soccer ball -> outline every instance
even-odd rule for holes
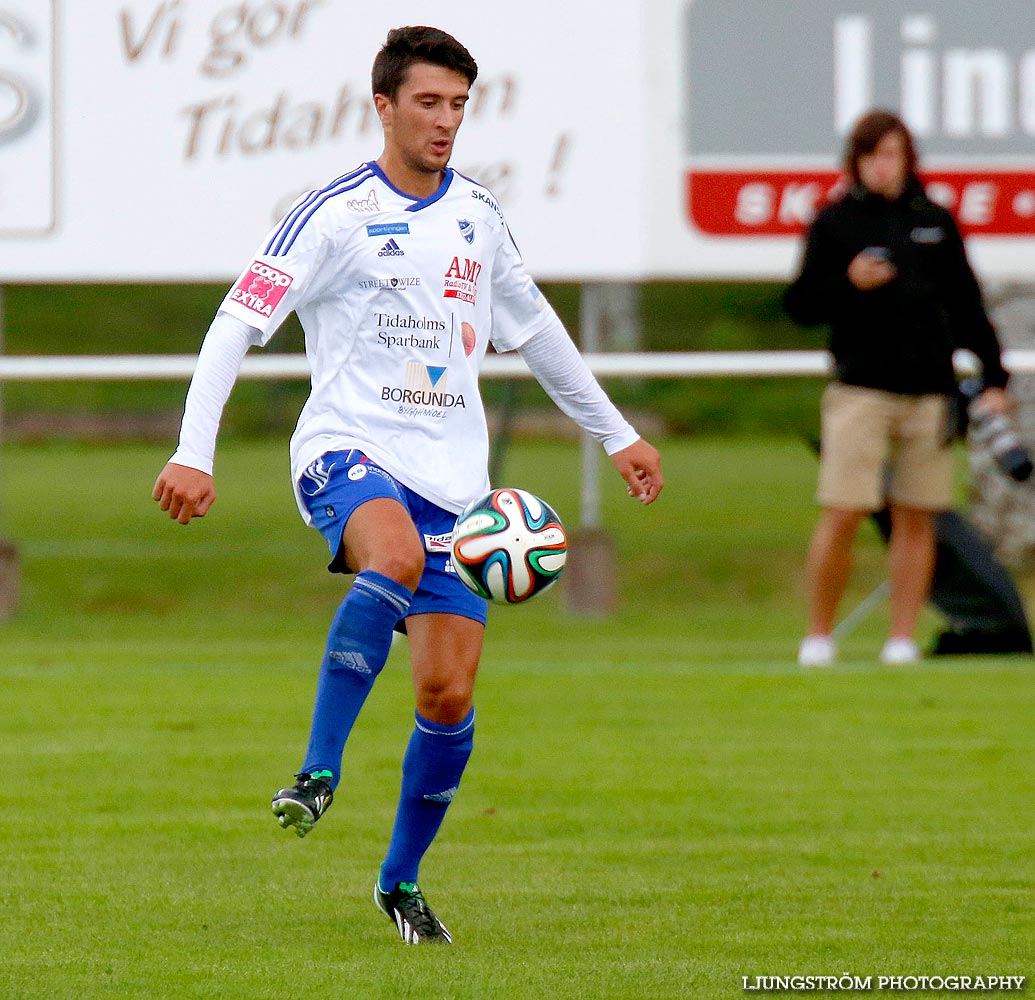
[[[522,603],[541,593],[558,579],[566,559],[567,537],[558,515],[542,499],[524,490],[513,488],[500,488],[474,501],[458,516],[451,547],[451,562],[459,577],[469,589],[486,599],[499,603]]]

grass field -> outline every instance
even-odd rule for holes
[[[346,779],[331,811],[305,842],[275,829],[268,797],[298,766],[307,732],[316,667],[341,584],[323,571],[323,540],[298,520],[287,483],[284,443],[231,443],[218,458],[220,499],[208,518],[184,529],[160,516],[148,493],[168,450],[144,447],[7,446],[0,469],[0,527],[20,546],[24,584],[19,616],[0,627],[0,901],[0,996],[5,1000],[135,998],[403,997],[418,1000],[744,997],[742,978],[766,975],[1027,975],[1035,973],[1035,853],[1030,823],[1035,781],[1035,691],[1030,658],[967,658],[892,669],[874,663],[885,621],[878,613],[848,640],[838,668],[802,673],[792,662],[802,619],[800,563],[812,521],[813,456],[794,440],[670,441],[664,449],[668,491],[647,511],[628,501],[616,478],[605,479],[605,513],[616,542],[623,605],[610,619],[574,618],[557,588],[529,607],[493,609],[478,694],[478,739],[464,786],[421,873],[425,889],[458,941],[452,950],[405,949],[368,898],[393,814],[401,754],[412,720],[404,644],[395,650],[346,751]],[[503,478],[546,495],[570,524],[577,522],[575,447],[547,443],[514,447]],[[869,532],[862,540],[849,606],[881,581],[882,547]]]

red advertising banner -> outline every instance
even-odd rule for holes
[[[784,237],[801,233],[814,216],[817,209],[843,189],[844,178],[836,171],[782,170],[737,170],[689,169],[685,175],[685,205],[687,219],[701,232],[716,236],[745,236]],[[1035,173],[1030,170],[995,170],[980,171],[924,170],[923,176],[929,197],[953,212],[963,230],[972,235],[1031,237],[1035,232]]]

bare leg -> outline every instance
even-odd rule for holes
[[[935,512],[893,504],[891,509],[892,525],[888,562],[892,586],[891,599],[891,637],[912,638],[921,611],[929,594],[935,558]]]
[[[414,592],[424,570],[424,550],[420,537],[406,509],[398,501],[378,497],[359,506],[350,517],[343,533],[347,566],[354,572],[370,570],[386,575]]]
[[[482,648],[485,627],[472,619],[450,614],[423,614],[409,617],[407,623],[417,712],[428,720],[445,725],[456,725],[467,716],[472,706],[474,685]]]
[[[831,634],[837,610],[846,587],[851,568],[852,549],[859,525],[866,515],[866,511],[824,507],[812,538],[808,557],[809,635],[827,636]]]

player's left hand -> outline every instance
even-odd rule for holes
[[[647,442],[641,438],[629,446],[611,455],[611,460],[627,484],[629,495],[646,505],[656,500],[664,485],[660,462],[660,456],[657,450]]]
[[[184,525],[188,524],[192,518],[205,516],[216,497],[212,476],[200,470],[170,462],[164,467],[153,488],[152,498],[159,503],[161,511],[168,511],[171,518]]]

